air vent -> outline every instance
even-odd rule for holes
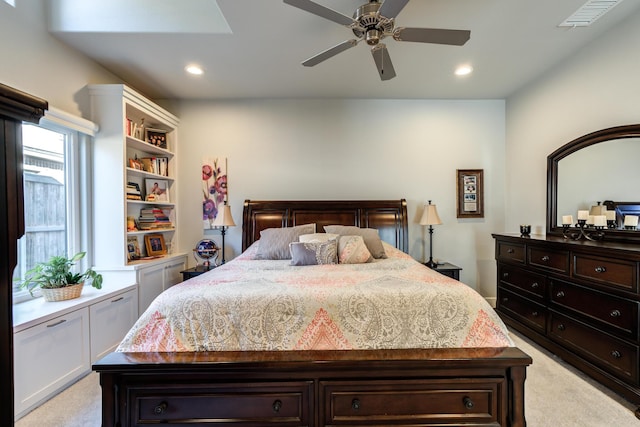
[[[568,18],[557,26],[562,27],[582,27],[590,25],[609,11],[615,6],[624,0],[589,0]]]

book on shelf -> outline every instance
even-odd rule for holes
[[[168,176],[168,157],[143,157],[138,159],[142,164],[142,168],[144,171],[152,173],[163,176]]]
[[[156,207],[151,208],[144,208],[140,210],[138,221],[138,229],[143,230],[168,229],[173,228],[173,224],[163,209]]]

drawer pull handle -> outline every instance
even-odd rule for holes
[[[509,254],[513,254],[515,252],[514,249],[510,248],[508,250],[507,248],[507,253]]]
[[[623,356],[622,355],[618,350],[615,350],[611,352],[611,356],[617,359],[619,359]]]
[[[557,327],[558,330],[560,331],[564,331],[565,329],[565,325],[563,324],[559,324]]]
[[[504,272],[506,273],[503,273],[503,278],[507,278],[509,277],[509,273],[508,272]]]
[[[48,328],[54,327],[59,325],[67,321],[65,320],[67,319],[62,319],[57,322],[52,324],[48,324],[47,327]]]
[[[121,296],[121,297],[115,299],[110,302],[114,303],[120,301],[124,299],[125,298]]]
[[[467,396],[465,396],[463,400],[464,406],[468,409],[472,409],[474,406],[474,404],[471,398]]]
[[[275,400],[272,406],[273,411],[276,413],[278,413],[280,410],[282,406],[282,402],[279,400]]]
[[[621,312],[619,310],[615,309],[611,311],[610,316],[613,317],[619,317],[621,316]]]
[[[602,273],[606,272],[606,267],[602,266],[597,266],[599,267],[595,267],[595,269],[594,269],[596,273]]]
[[[565,295],[566,294],[562,291],[558,291],[556,295],[556,297],[561,298],[563,298]]]
[[[538,317],[539,315],[540,314],[536,311],[534,311],[533,313],[532,311],[532,316],[534,317]]]
[[[535,282],[531,284],[531,286],[533,289],[537,289],[539,286],[540,285],[536,282]]]
[[[543,262],[548,262],[550,259],[551,258],[547,255],[544,256],[542,256],[541,259]]]
[[[161,403],[157,405],[154,409],[154,413],[155,415],[159,415],[163,414],[166,410],[168,406],[169,405],[165,402],[161,402]]]
[[[354,399],[353,398],[351,406],[353,410],[359,410],[361,406],[361,402],[358,398]]]
[[[502,300],[502,302],[506,304],[509,300],[509,298],[507,297],[503,297]]]

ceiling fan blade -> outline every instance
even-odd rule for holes
[[[395,30],[393,34],[393,39],[400,41],[404,41],[430,43],[452,45],[463,46],[470,38],[470,30],[464,30],[441,29],[421,28],[406,28],[400,27]]]
[[[350,39],[352,40],[347,40],[324,51],[302,62],[302,65],[309,67],[315,66],[319,63],[324,61],[348,49],[357,45],[359,40],[355,39]]]
[[[378,11],[380,15],[389,18],[395,18],[401,11],[405,7],[409,0],[385,0]]]
[[[309,0],[282,0],[287,4],[301,9],[339,24],[347,26],[351,25],[355,22],[352,18],[347,16]]]
[[[385,43],[380,43],[371,48],[372,55],[382,81],[393,79],[396,75],[396,74],[387,49]]]

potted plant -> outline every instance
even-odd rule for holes
[[[53,256],[46,262],[39,263],[25,273],[25,278],[20,282],[20,287],[28,289],[32,296],[35,289],[40,288],[43,296],[46,301],[60,301],[79,297],[85,281],[89,279],[93,287],[101,290],[103,279],[102,275],[89,268],[83,273],[76,273],[71,270],[75,263],[85,256],[87,252],[79,252],[70,259],[63,256]]]

